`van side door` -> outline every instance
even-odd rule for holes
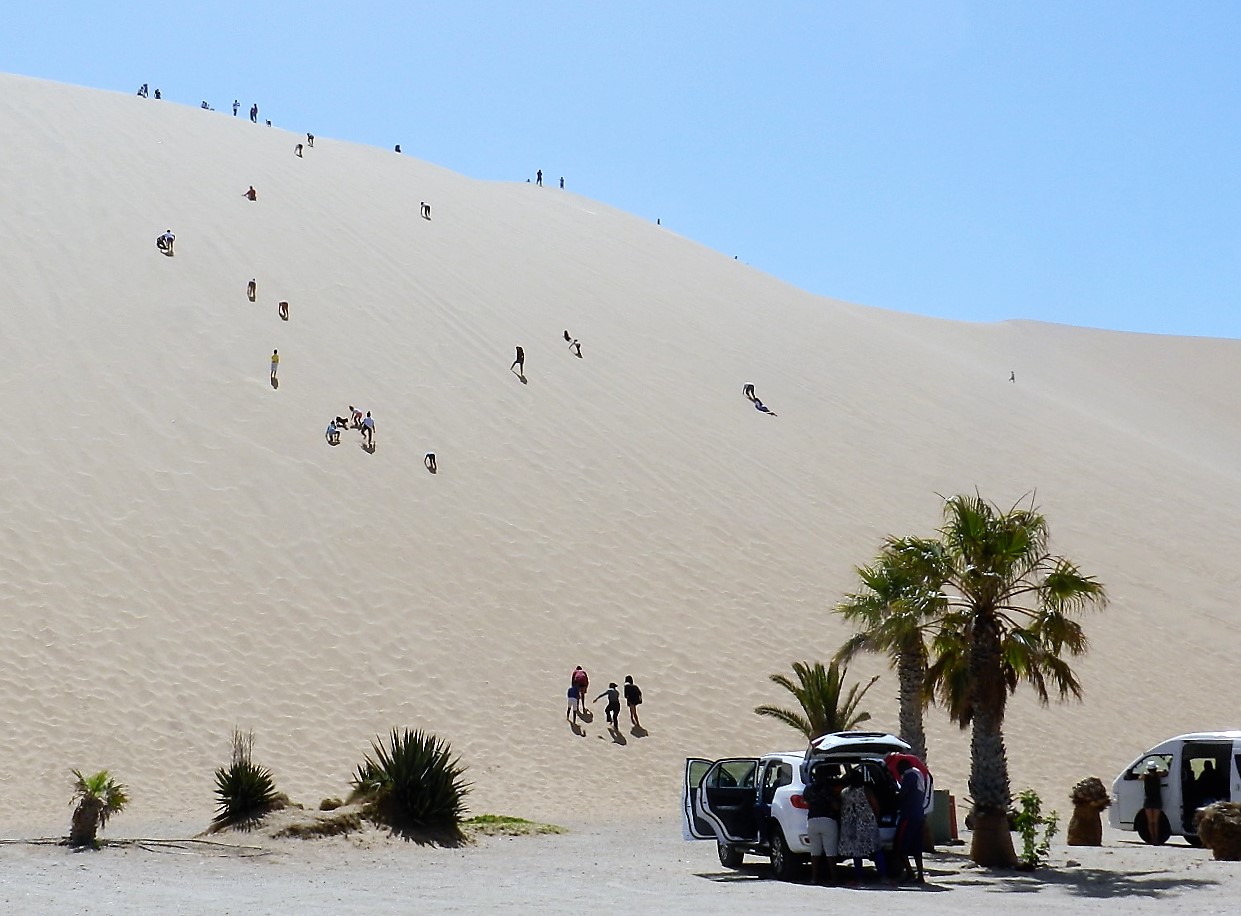
[[[757,758],[729,758],[715,761],[702,777],[694,803],[694,813],[710,826],[721,842],[755,842],[759,834],[755,815]]]

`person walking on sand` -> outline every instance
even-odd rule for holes
[[[637,707],[642,704],[642,693],[640,689],[634,682],[632,676],[625,676],[624,697],[630,714],[631,722],[634,728],[640,729],[641,725],[639,720]]]
[[[361,424],[362,435],[367,446],[373,448],[374,444],[375,424],[370,412],[368,410]]]
[[[253,103],[249,113],[252,123],[257,123],[258,111],[259,111],[257,103]]]
[[[235,99],[232,104],[232,108],[234,117],[238,115],[240,105],[239,100]]]
[[[541,169],[537,171],[536,178],[536,185],[541,187],[542,185],[543,174]]]
[[[606,690],[595,698],[592,702],[597,702],[600,698],[607,697],[607,703],[605,709],[605,718],[610,727],[614,729],[619,729],[618,716],[620,709],[620,695],[617,683],[611,682]]]
[[[247,297],[250,302],[256,302],[256,279],[252,278],[247,285]]]
[[[289,303],[286,301],[280,301],[278,304],[278,314],[281,319],[285,321],[289,321]]]
[[[295,155],[299,158],[303,158],[303,144],[299,143],[295,147]]]
[[[580,666],[577,666],[574,671],[571,677],[571,683],[578,688],[578,711],[584,713],[585,709],[585,700],[589,684],[589,678],[586,671]]]
[[[743,387],[743,395],[753,403],[756,399],[754,383],[745,383]]]
[[[272,381],[276,381],[278,368],[280,359],[277,350],[273,349],[270,366],[270,377]]]
[[[580,343],[577,339],[573,339],[570,344],[570,349],[573,349],[578,359],[582,358],[581,347]]]
[[[1013,371],[1010,371],[1010,382],[1016,383],[1015,382],[1015,370],[1011,370]]]
[[[243,197],[244,197],[253,202],[257,200],[257,193],[253,185],[249,186],[247,191],[243,193]]]
[[[510,367],[510,371],[516,368],[520,377],[524,377],[524,349],[520,346],[516,346],[516,358]]]
[[[564,189],[564,178],[560,176],[559,183],[559,187],[560,189]]]
[[[315,138],[313,134],[308,132],[306,135],[307,139],[307,145],[310,149],[314,147],[314,140]]]
[[[567,691],[567,701],[566,718],[572,725],[576,726],[578,715],[578,709],[580,701],[579,690],[575,684],[571,684]]]

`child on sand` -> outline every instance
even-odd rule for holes
[[[329,445],[338,445],[340,440],[340,435],[339,428],[335,420],[329,422],[325,435]]]
[[[596,697],[593,702],[597,702],[600,698],[607,697],[607,703],[605,709],[605,717],[608,724],[613,728],[618,728],[618,716],[620,709],[620,695],[615,682],[609,683],[608,689]]]
[[[277,378],[277,373],[279,362],[278,350],[274,349],[271,357],[270,376],[273,381]]]

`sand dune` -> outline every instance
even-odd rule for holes
[[[663,229],[566,190],[472,180],[413,158],[321,137],[297,159],[299,134],[165,102],[0,76],[1,188],[0,253],[4,350],[0,382],[11,418],[1,473],[0,600],[8,633],[0,648],[0,791],[10,823],[67,822],[68,769],[108,767],[132,787],[134,810],[148,817],[209,818],[212,768],[226,758],[233,724],[257,731],[256,755],[296,799],[340,793],[371,738],[395,725],[425,726],[451,741],[472,770],[474,807],[548,819],[645,817],[675,809],[682,758],[796,747],[795,735],[749,710],[778,696],[765,677],[799,658],[828,657],[848,634],[829,611],[886,533],[929,533],[939,520],[939,494],[973,491],[1009,503],[1036,489],[1059,548],[1110,587],[1112,607],[1088,621],[1094,651],[1079,664],[1087,701],[1043,711],[1025,697],[1012,704],[1007,731],[1014,783],[1034,786],[1058,803],[1081,775],[1111,776],[1141,749],[1174,732],[1239,725],[1233,694],[1239,576],[1231,540],[1241,508],[1241,343],[1145,336],[1018,322],[981,326],[909,316],[811,296]],[[614,744],[597,720],[578,738],[562,720],[567,674],[582,663],[599,689],[629,673],[644,687],[646,736]],[[964,797],[968,739],[933,712],[930,757],[940,783]],[[377,452],[362,451],[356,431],[330,449],[322,431],[350,403],[375,414]],[[878,727],[895,729],[895,675],[885,674],[868,703]],[[762,417],[740,394],[747,380],[780,417]],[[176,257],[160,256],[153,239],[168,226],[177,234]],[[516,344],[525,347],[527,386],[508,371]],[[267,383],[271,349],[281,351],[278,391]],[[581,339],[584,359],[573,358],[562,330]],[[854,666],[857,677],[884,669],[870,659]],[[422,467],[425,451],[438,454],[437,476]]]

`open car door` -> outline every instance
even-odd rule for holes
[[[694,801],[693,814],[712,828],[714,836],[720,841],[743,842],[757,842],[759,833],[755,809],[757,795],[755,785],[758,758],[730,758],[715,761],[702,777]]]
[[[684,840],[717,840],[713,827],[695,813],[695,804],[703,778],[715,761],[698,758],[686,758],[681,804],[682,812],[682,832]]]

